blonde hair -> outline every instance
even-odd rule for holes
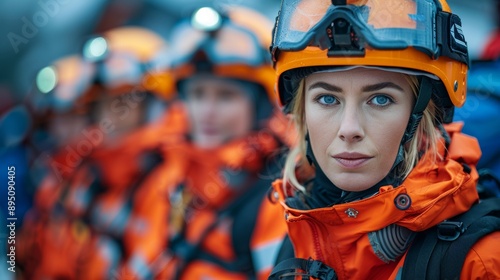
[[[435,125],[435,120],[439,110],[431,98],[423,114],[422,118],[413,137],[404,147],[403,163],[398,166],[396,171],[402,178],[406,178],[418,162],[420,157],[420,152],[424,151],[428,153],[432,156],[435,162],[440,156],[438,152],[438,140],[442,137],[440,132]],[[308,166],[306,158],[306,143],[305,138],[307,131],[305,120],[305,84],[303,78],[299,85],[291,105],[291,113],[296,126],[299,138],[297,144],[289,153],[286,160],[284,171],[284,185],[288,182],[297,189],[305,193],[306,189],[299,181],[296,175],[296,167]],[[419,86],[418,77],[404,74],[412,89],[414,96],[417,97]]]

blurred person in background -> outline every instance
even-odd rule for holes
[[[0,107],[0,169],[5,170],[5,174],[0,180],[0,190],[4,195],[0,196],[0,218],[7,222],[5,226],[0,229],[0,259],[1,263],[0,268],[0,279],[15,279],[15,259],[16,255],[15,246],[15,229],[23,224],[23,218],[27,210],[31,207],[32,197],[27,187],[28,185],[27,175],[28,169],[28,149],[25,147],[24,142],[28,136],[31,125],[31,118],[26,106],[21,104],[15,106],[11,103],[6,102],[5,95],[1,98],[4,103]],[[3,93],[9,93],[0,89]]]
[[[0,112],[0,169],[10,171],[12,176],[4,176],[0,181],[2,185],[0,189],[5,195],[0,197],[0,205],[2,213],[8,209],[9,199],[15,199],[15,215],[18,225],[22,224],[24,214],[31,205],[32,201],[32,194],[29,183],[28,177],[30,149],[25,145],[26,140],[29,136],[32,125],[32,121],[31,116],[26,106],[22,104],[5,107]],[[15,198],[8,198],[9,188],[9,182],[15,191]]]
[[[26,279],[39,278],[93,279],[108,279],[122,257],[121,238],[130,208],[131,189],[140,174],[146,172],[157,159],[146,152],[152,144],[146,140],[144,145],[133,134],[158,118],[158,113],[165,109],[160,105],[159,111],[151,108],[163,103],[142,84],[151,62],[166,46],[165,41],[152,32],[138,27],[120,27],[89,39],[83,48],[83,54],[61,59],[52,66],[42,69],[37,77],[38,99],[34,99],[36,107],[46,107],[50,116],[43,124],[38,126],[43,133],[54,139],[53,143],[42,147],[54,147],[41,163],[45,168],[36,190],[33,208],[26,217],[27,222],[19,232],[19,264]],[[134,143],[129,142],[134,137]]]
[[[269,20],[257,12],[240,7],[217,9],[204,6],[174,27],[170,40],[168,71],[174,80],[180,101],[168,109],[180,120],[175,123],[181,133],[166,138],[161,149],[162,163],[151,172],[137,191],[130,222],[127,227],[125,237],[127,260],[117,275],[118,279],[266,279],[273,264],[285,232],[281,209],[269,201],[267,193],[274,178],[280,176],[281,160],[280,152],[292,145],[295,135],[287,120],[276,107],[273,97],[274,77],[267,49],[270,43],[272,25]]]
[[[500,197],[500,145],[498,140],[500,137],[500,127],[496,124],[500,114],[500,1],[490,1],[488,7],[496,16],[496,24],[487,38],[483,38],[481,42],[477,44],[481,46],[477,56],[472,57],[470,70],[468,76],[467,91],[469,100],[462,108],[457,108],[454,116],[454,120],[464,122],[464,132],[477,138],[483,153],[478,165],[478,169],[481,175],[480,179],[481,191],[484,196],[495,196]],[[475,17],[478,13],[473,8],[471,13],[476,12]]]

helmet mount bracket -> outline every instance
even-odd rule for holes
[[[358,36],[353,26],[349,21],[342,17],[340,17],[333,20],[331,24],[327,27],[326,32],[330,41],[331,46],[327,53],[329,57],[342,56],[365,56],[365,41],[362,37]]]

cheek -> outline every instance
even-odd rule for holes
[[[138,106],[135,108],[131,109],[130,114],[129,116],[128,116],[124,119],[122,121],[127,124],[133,124],[137,125],[141,122],[143,114],[144,111],[142,107]]]
[[[191,122],[195,123],[199,121],[202,117],[202,111],[200,107],[194,102],[188,102],[185,104],[190,117]]]
[[[384,162],[390,163],[392,165],[396,157],[404,132],[406,128],[407,124],[406,122],[390,122],[385,125],[374,130],[375,139],[373,139],[381,152],[384,156]]]
[[[309,110],[306,103],[305,118],[305,123],[313,151],[319,161],[323,154],[326,156],[328,148],[334,139],[338,128],[335,121],[331,119],[331,117],[321,111],[316,109]]]
[[[189,114],[194,121],[201,121],[208,118],[213,119],[215,115],[214,112],[217,112],[217,104],[211,100],[207,98],[200,99],[186,100],[185,105],[188,110]]]
[[[325,125],[326,124],[321,124],[322,120],[324,123],[325,119],[324,116],[319,112],[320,111],[309,103],[311,102],[306,102],[304,110],[305,116],[305,124],[309,133],[310,134],[314,133],[322,128],[324,129]]]
[[[253,122],[253,111],[251,106],[248,102],[229,102],[223,105],[218,113],[220,120],[227,129],[232,130],[246,130]]]
[[[193,115],[196,108],[197,108],[196,104],[197,103],[190,100],[184,100],[182,101],[185,108],[189,111],[191,115]]]

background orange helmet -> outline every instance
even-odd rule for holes
[[[88,61],[94,62],[98,67],[96,71],[96,82],[103,86],[109,93],[118,94],[129,92],[140,86],[163,97],[168,97],[172,92],[171,79],[148,80],[150,74],[153,70],[154,61],[167,49],[167,42],[157,34],[144,28],[131,26],[113,28],[99,36],[89,39],[84,46],[83,51],[83,57]]]
[[[95,67],[92,63],[85,61],[80,55],[70,55],[59,59],[55,61],[49,66],[42,68],[37,74],[35,84],[36,88],[31,103],[35,108],[36,111],[41,112],[45,111],[66,112],[76,110],[83,110],[84,105],[88,102],[88,97],[87,93],[89,89],[89,85],[93,82],[95,74]]]
[[[40,70],[36,77],[36,89],[33,103],[40,107],[45,107],[58,111],[66,111],[82,108],[96,99],[103,89],[108,94],[126,94],[134,90],[143,91],[148,90],[166,97],[172,87],[168,80],[163,79],[161,85],[156,81],[152,83],[145,83],[145,77],[151,70],[151,64],[159,54],[163,53],[167,46],[166,41],[151,31],[138,27],[119,27],[106,32],[100,36],[95,36],[85,42],[81,55],[72,55],[58,59],[51,65]]]
[[[268,99],[274,104],[274,90],[275,74],[271,64],[271,57],[268,52],[268,48],[271,42],[272,23],[269,19],[253,10],[241,7],[229,7],[223,11],[208,7],[204,7],[197,10],[191,18],[183,20],[175,26],[170,41],[172,43],[169,54],[170,60],[169,65],[174,80],[177,84],[183,80],[190,77],[194,74],[208,72],[220,77],[231,78],[256,84],[263,88]]]
[[[271,50],[278,79],[277,90],[280,102],[287,110],[300,80],[310,73],[326,68],[352,66],[395,68],[411,74],[421,74],[439,82],[432,84],[433,98],[445,113],[442,117],[446,121],[451,121],[454,106],[463,106],[466,96],[466,76],[469,62],[467,44],[462,32],[460,18],[451,12],[445,0],[320,0],[316,1],[304,0],[284,0],[277,18]]]

